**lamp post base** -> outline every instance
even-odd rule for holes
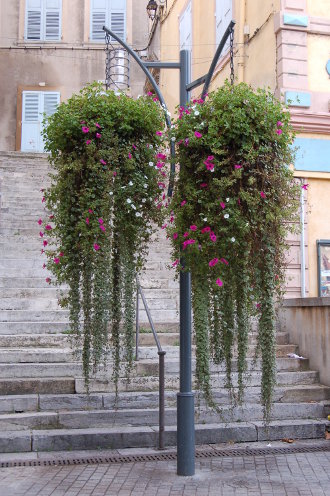
[[[194,392],[180,393],[177,394],[177,475],[186,476],[190,476],[195,474],[195,439],[194,416]]]

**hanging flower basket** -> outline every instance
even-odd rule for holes
[[[262,366],[261,396],[266,418],[269,418],[273,389],[276,381],[275,312],[275,301],[281,295],[285,278],[285,260],[287,234],[295,228],[299,198],[299,189],[294,180],[290,165],[293,161],[293,134],[289,123],[290,115],[269,91],[263,90],[254,91],[244,83],[234,87],[228,83],[210,95],[206,103],[201,100],[195,100],[185,108],[180,107],[175,134],[180,172],[177,180],[172,204],[173,220],[168,229],[168,234],[172,240],[174,260],[173,264],[177,271],[190,270],[192,279],[192,299],[196,348],[196,364],[197,387],[203,391],[208,401],[212,404],[212,390],[210,378],[210,362],[226,364],[226,385],[233,393],[237,385],[238,399],[242,401],[247,365],[248,336],[253,319],[257,322],[258,329],[257,350],[261,352]],[[233,369],[234,344],[237,344],[237,369]],[[184,268],[180,262],[180,257],[184,257]]]

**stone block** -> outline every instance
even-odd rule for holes
[[[273,440],[280,440],[285,438],[300,439],[309,439],[324,438],[325,432],[325,422],[314,420],[303,420],[299,419],[299,411],[297,411],[297,420],[288,420],[274,421],[270,422],[269,426],[265,426],[262,422],[253,422],[256,427],[258,435],[258,441]]]
[[[0,453],[10,453],[31,452],[31,432],[19,432],[2,432],[0,435]]]

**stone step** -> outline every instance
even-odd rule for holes
[[[23,298],[18,298],[8,297],[6,298],[0,298],[0,310],[4,310],[13,311],[18,310],[41,311],[46,311],[60,310],[60,307],[58,303],[58,299],[52,298]]]
[[[4,334],[6,335],[10,334],[14,335],[16,334],[21,335],[25,333],[28,334],[42,334],[49,333],[51,334],[62,333],[69,330],[69,325],[67,321],[61,321],[55,322],[43,321],[39,321],[23,322],[19,321],[13,322],[0,322],[0,335]]]
[[[68,316],[68,310],[39,310],[3,310],[0,315],[1,323],[10,322],[20,322],[24,323],[33,322],[40,320],[41,321],[50,323],[57,322],[61,322],[66,320]]]
[[[9,259],[4,259],[0,258],[0,269],[7,271],[10,275],[9,271],[14,269],[23,274],[25,269],[36,271],[36,269],[42,273],[42,277],[45,271],[40,271],[44,262],[47,261],[45,257],[40,255],[39,251],[39,257],[37,256],[33,258],[29,258],[27,257],[23,258]],[[40,250],[42,245],[40,241]]]
[[[0,434],[0,451],[4,453],[12,452],[49,451],[93,449],[119,449],[137,447],[156,447],[158,442],[158,425],[143,427],[129,427],[125,426],[109,428],[65,429],[24,431],[11,431]],[[267,427],[262,421],[231,423],[220,423],[204,425],[198,423],[195,427],[196,445],[230,442],[248,442],[268,440],[279,440],[284,438],[305,439],[324,438],[326,422],[322,420],[290,420],[271,421]],[[165,431],[165,446],[172,446],[176,444],[176,426],[169,426]]]
[[[74,378],[62,377],[48,377],[42,378],[39,377],[35,378],[20,378],[12,379],[0,378],[0,395],[13,395],[36,394],[68,394],[75,393],[75,382]]]
[[[47,288],[52,287],[45,281],[45,277],[25,277],[23,278],[18,276],[16,277],[0,277],[0,288],[25,288],[23,289],[30,288]]]
[[[299,371],[297,372],[277,372],[277,379],[278,385],[308,385],[318,383],[319,379],[319,374],[315,371]],[[134,376],[128,384],[126,380],[119,380],[118,387],[118,391],[157,391],[159,386],[158,377],[142,377],[136,378]],[[114,392],[115,389],[113,383],[106,377],[99,377],[90,379],[89,389],[91,393],[100,392]],[[210,380],[212,388],[221,388],[225,387],[226,379],[225,374],[220,373],[212,375]],[[165,382],[166,389],[179,390],[179,378],[175,376],[170,377],[166,375]],[[256,371],[249,374],[249,386],[258,386],[261,381],[261,372]],[[83,378],[76,378],[76,392],[80,394],[86,392]],[[237,387],[237,373],[232,373],[234,387]]]
[[[61,292],[65,292],[67,295],[67,291],[56,287],[49,286],[46,288],[0,288],[0,300],[4,300],[21,299],[44,299],[57,300],[57,298],[61,296]]]
[[[9,431],[33,429],[88,429],[92,424],[94,428],[109,428],[117,426],[152,426],[157,425],[159,414],[158,408],[150,409],[130,409],[112,410],[104,409],[87,411],[45,412],[36,412],[5,414],[0,414],[0,431]],[[222,406],[220,414],[209,409],[201,408],[195,408],[195,423],[209,424],[233,422],[250,422],[263,420],[263,409],[262,405],[249,404],[241,406]],[[322,404],[301,403],[293,404],[275,403],[272,409],[271,420],[277,420],[297,419],[297,412],[299,409],[299,419],[324,418],[324,408]],[[165,408],[165,426],[176,426],[177,418],[176,408]]]

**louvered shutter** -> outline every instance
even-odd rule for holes
[[[216,43],[218,46],[232,18],[232,0],[216,0]],[[223,54],[228,50],[229,46],[229,41],[228,39],[223,50]]]
[[[59,40],[61,37],[61,31],[60,27],[61,21],[61,4],[60,0],[45,0],[45,36],[44,38],[46,41],[51,40]]]
[[[42,11],[42,0],[27,0],[26,21],[26,26],[25,31],[26,33],[25,38],[28,40],[41,40],[41,33]]]
[[[191,6],[191,2],[190,2],[187,7],[180,19],[179,32],[180,30],[180,50],[191,50],[192,46],[192,29]]]
[[[40,92],[28,92],[24,91],[22,101],[22,127],[21,150],[24,151],[39,151],[40,141],[40,125],[41,107],[41,103]]]
[[[44,99],[43,106],[43,112],[47,115],[45,116],[50,116],[54,114],[60,101],[60,93],[56,92],[43,92],[43,101]]]
[[[125,41],[126,37],[126,0],[112,0],[110,3],[110,29],[118,36]]]
[[[91,39],[94,41],[104,41],[105,34],[103,30],[103,26],[107,24],[106,20],[107,16],[107,8],[108,0],[92,0],[91,17]]]

